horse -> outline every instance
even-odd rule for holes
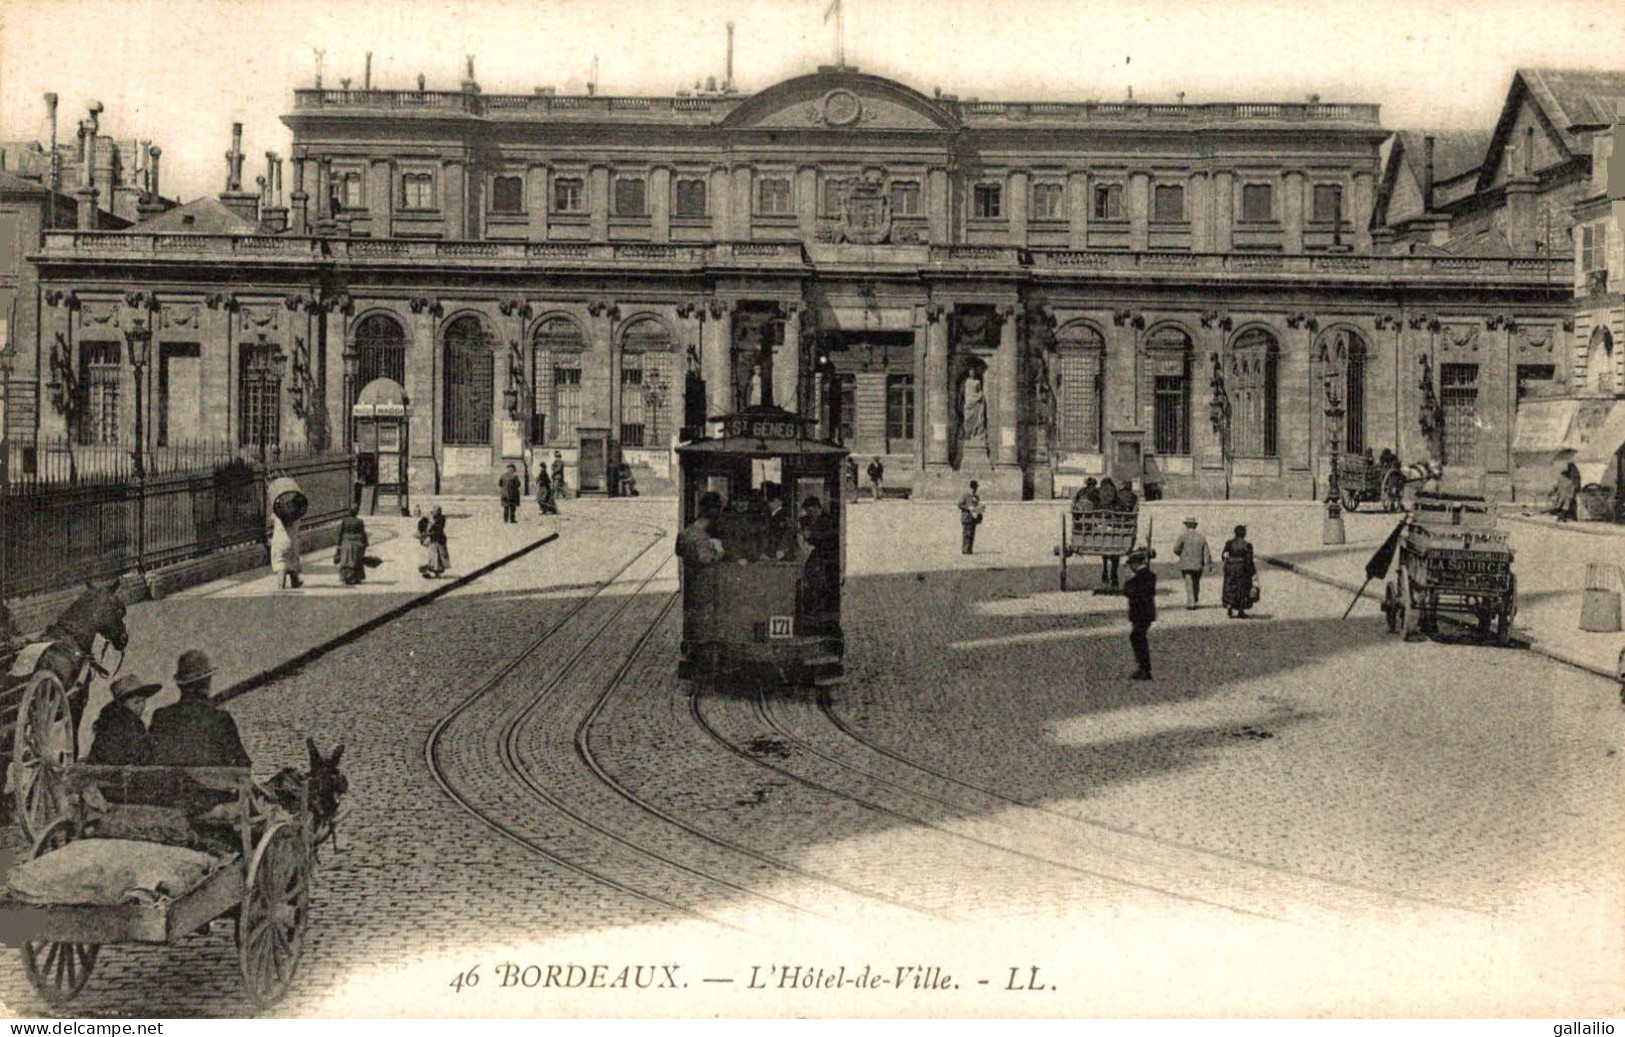
[[[330,838],[335,840],[340,798],[348,792],[348,780],[339,768],[345,747],[342,743],[327,757],[323,756],[313,739],[307,738],[306,745],[310,769],[303,773],[291,766],[278,771],[265,786],[281,807],[291,813],[299,811],[301,789],[311,816],[312,846],[318,847]]]
[[[108,583],[98,584],[87,578],[85,591],[45,630],[43,642],[48,645],[35,664],[34,672],[46,667],[54,671],[71,694],[81,682],[87,684],[92,670],[106,676],[106,672],[95,660],[95,643],[98,636],[122,654],[128,646],[130,637],[126,622],[127,608],[118,595],[119,578],[115,575]],[[73,720],[77,726],[84,703],[81,697]]]

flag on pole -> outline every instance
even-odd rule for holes
[[[841,6],[842,0],[832,0],[824,13],[823,22],[827,23],[833,16],[837,14]]]
[[[1365,569],[1367,582],[1384,577],[1391,565],[1402,532],[1406,523],[1402,520],[1394,529],[1368,562]]]

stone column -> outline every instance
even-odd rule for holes
[[[205,339],[201,361],[201,426],[206,436],[227,438],[234,445],[238,440],[234,419],[234,373],[238,348],[234,333],[235,303],[230,296],[213,295],[200,315]]]
[[[294,189],[290,197],[292,205],[292,232],[297,235],[306,235],[310,233],[309,198],[305,183],[305,160],[300,156],[293,158],[293,183]]]
[[[439,350],[435,335],[437,306],[427,299],[414,299],[411,304],[414,314],[406,361],[406,391],[411,413],[409,425],[410,449],[409,463],[418,470],[411,483],[413,492],[433,491],[436,483],[434,448],[440,421],[440,404],[436,377],[439,367]]]
[[[1067,179],[1067,196],[1066,200],[1069,225],[1069,248],[1083,250],[1088,248],[1088,237],[1087,233],[1089,213],[1088,175],[1085,171],[1074,170],[1069,173]]]
[[[1191,175],[1188,186],[1190,197],[1188,202],[1191,224],[1192,250],[1199,253],[1212,252],[1211,227],[1211,187],[1206,171],[1197,171]]]
[[[594,314],[593,327],[593,336],[597,343],[602,343],[602,353],[607,359],[607,379],[608,421],[611,439],[619,443],[622,414],[622,360],[621,345],[615,334],[615,328],[619,315],[619,307],[610,305],[599,307]]]
[[[391,159],[375,158],[371,160],[367,196],[371,235],[376,238],[388,238],[393,236],[392,216],[393,208],[393,171]]]
[[[720,300],[711,302],[705,327],[709,332],[708,340],[702,346],[702,370],[706,385],[709,435],[717,435],[718,427],[709,419],[733,412],[733,394],[731,362],[733,303]]]
[[[1480,408],[1481,422],[1479,461],[1487,476],[1486,493],[1503,498],[1510,497],[1511,476],[1512,407],[1507,404],[1515,394],[1515,372],[1510,369],[1512,362],[1512,331],[1503,318],[1485,322],[1489,326],[1479,333],[1485,347],[1480,352]],[[1611,390],[1616,378],[1610,371],[1609,383]]]
[[[651,170],[649,182],[652,241],[659,243],[669,242],[671,237],[671,187],[672,175],[671,168],[664,166],[657,166]]]
[[[1314,320],[1299,313],[1288,318],[1289,331],[1280,340],[1278,379],[1278,447],[1283,465],[1283,485],[1293,497],[1304,480],[1312,480],[1312,459],[1321,448],[1312,442],[1312,434],[1323,422],[1323,396],[1315,366],[1310,363],[1310,354],[1317,331]]]
[[[1025,248],[1028,242],[1029,192],[1029,174],[1023,170],[1010,173],[1008,180],[1009,203],[1008,207],[1009,221],[1009,241],[1011,245]]]
[[[1131,246],[1132,251],[1143,251],[1148,248],[1149,240],[1148,232],[1149,212],[1149,174],[1139,171],[1130,174],[1128,189],[1127,207],[1130,222]]]
[[[1119,321],[1110,318],[1110,332],[1104,362],[1106,370],[1106,417],[1104,423],[1108,441],[1102,448],[1109,448],[1109,435],[1114,428],[1141,428],[1142,418],[1138,410],[1139,391],[1138,337],[1138,333],[1131,320]]]
[[[1346,216],[1353,224],[1354,249],[1357,253],[1368,254],[1372,252],[1373,246],[1369,224],[1374,210],[1374,197],[1373,176],[1368,170],[1354,173],[1350,207],[1351,211]]]
[[[797,400],[801,362],[800,338],[801,322],[801,303],[789,303],[785,307],[787,313],[782,343],[773,360],[773,389],[774,401],[777,406],[793,412],[798,411]]]
[[[802,242],[817,241],[818,215],[818,183],[816,167],[804,166],[798,170],[795,192],[795,206],[798,218],[798,227]]]
[[[549,205],[550,166],[544,164],[530,164],[526,180],[525,204],[527,215],[527,236],[529,240],[538,242],[547,240]]]
[[[325,225],[333,216],[331,208],[331,163],[329,157],[323,156],[316,160],[316,170],[315,196],[316,204],[316,223]]]
[[[444,215],[447,240],[460,240],[469,236],[467,173],[465,159],[453,158],[443,162],[444,181],[441,201]]]
[[[950,409],[948,405],[948,352],[947,329],[951,308],[940,304],[928,304],[925,310],[927,324],[925,330],[926,339],[924,373],[921,389],[924,395],[927,427],[921,430],[921,437],[926,442],[924,456],[927,464],[946,464],[948,459]]]
[[[609,218],[611,201],[609,168],[601,164],[595,164],[590,168],[587,187],[587,201],[590,220],[590,234],[592,242],[609,242]]]
[[[1216,252],[1230,252],[1233,248],[1234,210],[1235,200],[1234,174],[1229,171],[1220,171],[1213,176],[1213,222],[1211,232],[1212,249]]]
[[[935,245],[945,245],[950,243],[950,215],[951,193],[947,169],[940,167],[929,169],[927,176],[928,233],[929,243]]]
[[[1019,464],[1019,436],[1020,362],[1018,332],[1018,307],[1011,305],[999,309],[1002,320],[997,358],[998,386],[997,404],[998,440],[995,456],[1000,463],[1013,466]]]
[[[916,412],[915,461],[918,478],[914,489],[917,494],[923,492],[923,474],[926,464],[931,432],[923,403],[928,384],[927,369],[928,365],[930,325],[926,317],[926,307],[916,306],[914,310],[912,371],[914,386]]]
[[[78,189],[75,193],[77,200],[77,229],[81,231],[92,231],[97,229],[99,224],[98,203],[98,191],[94,186],[86,185]]]
[[[338,314],[319,317],[320,311],[314,299],[300,300],[297,308],[290,313],[290,318],[308,343],[313,371],[320,369],[320,383],[313,391],[320,395],[327,414],[328,435],[331,447],[335,449],[347,446],[345,438],[350,416],[346,406],[343,355],[346,349],[353,305],[343,306]],[[318,321],[329,321],[325,352],[319,348]],[[362,386],[353,384],[349,403],[352,407]]]
[[[1283,224],[1284,230],[1283,250],[1288,254],[1302,254],[1304,247],[1304,199],[1305,179],[1304,172],[1297,170],[1290,170],[1285,173],[1284,184]]]

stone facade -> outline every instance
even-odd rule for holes
[[[48,301],[47,332],[71,344],[151,322],[155,379],[166,347],[177,366],[156,398],[205,435],[244,438],[245,372],[272,360],[279,437],[342,436],[346,404],[372,376],[401,380],[413,409],[409,443],[415,491],[490,491],[503,464],[561,453],[572,463],[583,430],[607,433],[648,486],[669,477],[672,444],[719,414],[762,399],[797,408],[866,459],[884,457],[890,485],[951,497],[976,477],[989,498],[1046,497],[1103,472],[1158,484],[1165,495],[1312,497],[1326,492],[1325,365],[1353,414],[1338,427],[1339,442],[1414,458],[1440,452],[1494,495],[1508,494],[1515,380],[1529,356],[1563,365],[1572,274],[1566,258],[1377,256],[1370,233],[1381,130],[1375,106],[1338,104],[1078,104],[958,101],[845,68],[827,68],[750,95],[613,98],[419,91],[296,90],[288,230],[255,234],[55,233],[38,257]],[[1451,378],[1445,439],[1421,435],[1422,368],[1434,383]],[[1216,370],[1232,405],[1227,446],[1210,418]]]

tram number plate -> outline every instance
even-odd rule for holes
[[[791,639],[793,635],[793,617],[787,616],[770,616],[768,626],[769,639]]]

